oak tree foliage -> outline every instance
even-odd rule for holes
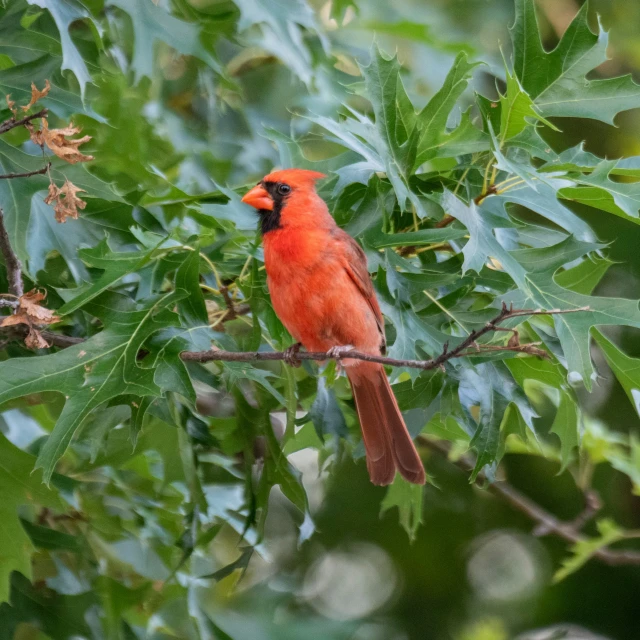
[[[312,168],[329,176],[319,187],[337,220],[365,249],[387,327],[390,358],[426,360],[454,346],[508,305],[524,309],[585,311],[551,316],[521,316],[481,338],[477,350],[431,371],[397,367],[387,370],[413,436],[450,443],[453,451],[474,456],[470,480],[495,481],[502,456],[509,450],[548,458],[558,473],[568,469],[578,479],[585,465],[612,464],[640,492],[640,446],[637,439],[610,432],[586,418],[580,400],[598,383],[592,355],[597,348],[640,413],[640,362],[623,352],[603,327],[640,327],[639,301],[593,294],[611,264],[607,249],[578,212],[576,202],[640,225],[640,160],[599,158],[579,146],[557,150],[547,140],[572,117],[612,123],[620,111],[640,107],[640,87],[628,76],[601,78],[596,70],[607,58],[607,32],[589,22],[586,3],[552,51],[543,47],[532,0],[516,0],[511,47],[504,50],[504,67],[484,64],[481,52],[459,51],[437,90],[425,102],[400,59],[375,43],[369,51],[350,50],[325,21],[342,22],[353,3],[334,2],[332,18],[323,19],[303,0],[275,3],[259,0],[214,3],[138,0],[16,0],[0,6],[0,91],[3,121],[47,112],[0,135],[0,174],[34,174],[0,181],[0,206],[11,247],[21,262],[24,290],[17,300],[9,294],[9,269],[0,270],[0,379],[0,619],[0,638],[10,638],[21,623],[33,624],[49,637],[139,637],[150,624],[162,625],[177,637],[229,637],[207,593],[228,576],[238,577],[257,557],[269,558],[263,541],[271,503],[283,500],[296,523],[300,545],[314,535],[314,519],[301,474],[290,456],[311,449],[328,478],[345,458],[354,457],[363,471],[363,451],[348,385],[332,365],[183,361],[184,350],[281,351],[292,343],[269,303],[255,214],[239,201],[246,188],[275,166]],[[397,480],[381,502],[382,511],[398,509],[400,525],[413,537],[420,527],[424,492]],[[595,534],[572,547],[558,577],[577,571],[598,549],[627,537],[624,525],[602,518]],[[284,101],[273,109],[251,91],[267,82]],[[554,413],[548,433],[535,429],[542,397]],[[494,73],[494,93],[485,97],[473,79]],[[343,637],[326,622],[315,621],[315,637]],[[218,541],[232,547],[231,560],[212,553]],[[501,349],[531,343],[544,353]]]

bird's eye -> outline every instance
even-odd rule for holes
[[[291,188],[289,185],[285,184],[279,184],[277,188],[278,193],[283,196],[288,194],[291,192]]]

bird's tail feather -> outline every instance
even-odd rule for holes
[[[347,373],[352,389],[361,426],[366,453],[368,471],[372,482],[379,485],[388,485],[393,481],[396,468],[407,481],[417,484],[425,484],[425,474],[423,466],[403,419],[382,365],[362,362],[355,366],[347,368]]]

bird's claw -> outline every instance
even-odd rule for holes
[[[284,360],[288,365],[296,368],[301,366],[302,362],[298,355],[302,344],[299,342],[294,344],[287,348],[284,352]]]
[[[336,370],[339,375],[342,370],[342,360],[349,352],[354,350],[355,347],[348,345],[341,345],[339,346],[335,346],[331,348],[327,351],[327,356],[335,359],[336,363]]]
[[[341,345],[332,347],[327,351],[327,356],[335,359],[339,361],[347,355],[351,351],[355,349],[352,345]]]

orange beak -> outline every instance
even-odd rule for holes
[[[273,200],[265,188],[259,184],[246,193],[242,199],[242,202],[251,206],[258,210],[273,210]]]

